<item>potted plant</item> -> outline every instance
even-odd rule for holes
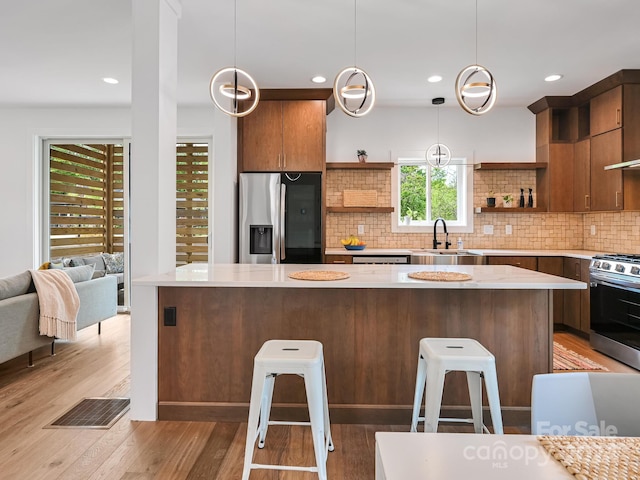
[[[507,194],[503,196],[504,207],[507,208],[508,208],[512,207],[513,197],[513,195],[509,194]]]
[[[493,190],[490,190],[486,199],[487,205],[487,207],[495,207],[496,205],[496,199]]]
[[[367,153],[366,150],[357,150],[357,155],[359,162],[363,163],[366,162],[367,157]]]

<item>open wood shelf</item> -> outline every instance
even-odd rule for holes
[[[509,208],[501,207],[475,207],[475,213],[512,213],[519,214],[534,213],[547,212],[547,210],[543,208],[537,207],[532,208],[522,207],[513,207]]]
[[[381,169],[388,170],[393,169],[394,163],[390,162],[375,162],[371,163],[347,162],[329,162],[325,164],[327,170],[334,169]]]
[[[330,213],[391,213],[394,211],[394,207],[340,207],[336,206],[330,207],[326,207],[326,211]]]
[[[501,170],[512,169],[516,170],[533,169],[546,169],[548,165],[547,163],[539,162],[511,162],[507,163],[503,162],[495,163],[488,163],[479,163],[474,165],[474,170]]]

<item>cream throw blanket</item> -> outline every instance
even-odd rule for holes
[[[47,270],[30,270],[38,294],[40,311],[39,324],[40,334],[61,339],[70,340],[76,340],[76,320],[80,305],[80,301],[75,287],[69,276],[61,269],[51,269]]]

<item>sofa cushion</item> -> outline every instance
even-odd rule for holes
[[[0,279],[0,300],[1,300],[29,293],[32,282],[31,275],[29,271],[24,272],[13,276]]]
[[[94,265],[95,270],[106,270],[105,263],[101,254],[92,256],[72,257],[70,260],[70,265],[68,266],[74,267],[86,265]]]
[[[112,254],[106,253],[102,253],[102,257],[106,266],[106,270],[108,274],[120,273],[124,273],[124,254],[121,252]]]
[[[64,268],[63,271],[68,274],[71,279],[73,283],[77,283],[86,281],[91,280],[94,272],[94,265],[88,264],[90,265],[86,265],[75,267]]]

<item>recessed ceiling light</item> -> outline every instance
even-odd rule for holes
[[[553,74],[548,76],[543,79],[547,82],[553,82],[563,78],[563,75],[559,74]]]
[[[321,84],[326,82],[326,78],[320,75],[316,75],[318,76],[314,76],[311,80],[312,82],[317,84]]]
[[[109,77],[106,77],[102,79],[105,83],[112,84],[118,84],[119,82],[117,79]]]
[[[431,83],[436,83],[442,81],[442,76],[438,75],[432,75],[426,80]]]

